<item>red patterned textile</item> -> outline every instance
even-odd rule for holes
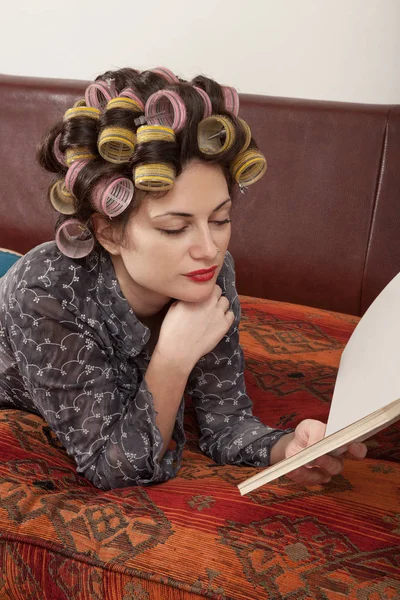
[[[186,411],[187,444],[179,477],[164,484],[143,488],[129,488],[103,492],[75,473],[75,466],[41,417],[15,410],[0,411],[0,600],[59,600],[236,599],[338,600],[342,599],[383,600],[400,598],[400,486],[399,425],[392,426],[369,441],[369,457],[361,462],[346,460],[345,471],[328,484],[305,488],[283,478],[241,498],[236,484],[257,472],[250,467],[222,466],[212,463],[197,447],[198,430],[189,401]],[[341,352],[359,318],[306,307],[241,296],[242,308],[241,342],[246,356],[246,388],[254,403],[254,413],[270,425],[294,426],[304,417],[326,420]]]

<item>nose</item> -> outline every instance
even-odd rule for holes
[[[215,259],[218,253],[218,248],[216,242],[213,237],[208,227],[200,228],[197,230],[196,237],[191,246],[191,255],[195,258],[199,259],[200,258],[211,260]]]

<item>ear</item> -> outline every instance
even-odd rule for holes
[[[99,213],[96,212],[91,215],[92,222],[95,235],[100,244],[112,255],[120,255],[120,245],[117,241],[116,237],[116,233],[115,227],[111,224],[110,220],[105,217]]]

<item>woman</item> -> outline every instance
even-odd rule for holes
[[[183,392],[191,394],[201,432],[200,449],[217,462],[263,466],[275,463],[324,437],[324,423],[305,419],[294,431],[269,428],[252,415],[252,404],[245,390],[243,353],[239,343],[240,304],[235,286],[234,260],[227,250],[231,233],[231,212],[237,189],[243,190],[263,176],[267,165],[252,136],[249,126],[238,116],[239,99],[235,90],[202,76],[185,83],[165,67],[143,72],[126,68],[100,76],[48,134],[39,150],[40,165],[57,175],[49,190],[49,200],[60,214],[54,242],[45,243],[29,252],[9,271],[0,284],[0,405],[38,413],[47,421],[77,465],[77,471],[101,489],[162,482],[177,474],[185,441],[183,426]],[[342,469],[342,459],[324,455],[310,468],[302,467],[290,475],[294,481],[305,484],[326,482]],[[365,444],[352,444],[348,450],[354,458],[365,456]]]

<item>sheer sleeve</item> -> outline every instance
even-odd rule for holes
[[[282,436],[294,429],[281,430],[264,425],[252,412],[252,402],[246,391],[244,376],[245,363],[242,349],[239,342],[239,326],[241,315],[240,301],[236,289],[234,263],[232,256],[227,251],[224,267],[217,282],[223,288],[223,295],[227,296],[235,316],[234,322],[229,330],[212,352],[201,358],[191,373],[186,391],[192,398],[201,432],[200,449],[218,463],[244,464],[258,466],[269,466],[271,446]]]
[[[132,367],[129,373],[122,364],[120,370],[111,345],[107,346],[97,330],[98,324],[72,314],[56,299],[41,289],[18,289],[7,315],[10,322],[10,341],[26,389],[31,396],[36,409],[50,425],[70,456],[76,461],[78,471],[96,486],[105,489],[165,481],[174,476],[180,459],[176,450],[168,450],[160,460],[162,437],[155,423],[156,415],[152,395],[138,369]]]

